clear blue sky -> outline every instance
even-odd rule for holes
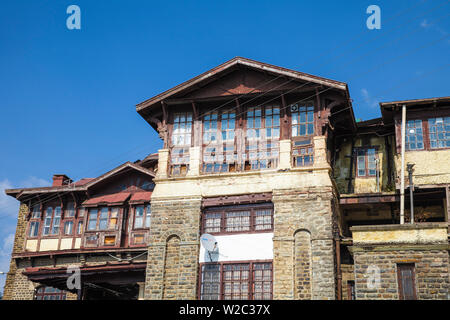
[[[96,176],[128,160],[133,161],[158,150],[161,144],[155,132],[135,111],[136,104],[236,56],[241,56],[341,81],[348,83],[357,118],[368,119],[380,116],[378,102],[400,99],[424,98],[449,95],[450,5],[448,0],[344,1],[104,1],[74,0],[70,1],[1,0],[0,9],[0,148],[0,271],[7,271],[18,202],[3,195],[3,188],[47,185],[53,173],[64,173],[75,179]],[[66,25],[66,7],[76,3],[81,9],[81,30],[67,30]],[[366,26],[366,9],[371,3],[381,7],[381,30],[368,30]],[[4,278],[0,274],[0,286]]]

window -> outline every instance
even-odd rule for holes
[[[218,139],[217,135],[218,131],[218,115],[217,113],[213,113],[204,116],[203,124],[204,126],[203,135],[203,139],[204,143],[213,142],[217,141]]]
[[[256,139],[261,137],[262,119],[262,112],[261,107],[257,107],[255,108],[249,108],[247,112],[247,129],[246,133],[248,139]]]
[[[42,286],[42,287],[37,288],[35,296],[35,300],[66,300],[66,292],[56,288],[50,287],[46,287]]]
[[[271,230],[272,228],[272,210],[268,209],[264,209],[260,210],[256,210],[255,213],[255,230]]]
[[[65,213],[65,217],[74,217],[75,215],[75,207],[73,202],[68,202],[66,208]]]
[[[186,175],[187,171],[188,171],[190,158],[189,149],[188,147],[176,147],[171,150],[171,175],[176,176],[182,176]]]
[[[409,120],[408,122],[407,120],[406,133],[405,140],[406,150],[419,150],[424,149],[423,134],[422,124],[422,120]]]
[[[143,224],[144,214],[144,207],[142,206],[137,206],[135,210],[135,219],[134,228],[142,228]]]
[[[415,276],[415,269],[414,264],[398,264],[397,267],[398,284],[399,292],[399,296],[400,300],[416,300]]]
[[[43,235],[49,235],[51,226],[53,212],[53,208],[48,206],[45,212],[44,224]]]
[[[220,300],[220,285],[221,279],[220,272],[221,266],[218,264],[206,264],[202,266],[202,285],[201,300]]]
[[[432,118],[428,119],[429,134],[430,146],[432,149],[439,148],[446,148],[450,147],[450,117],[441,117],[437,118]]]
[[[192,118],[192,113],[186,112],[188,113],[174,113],[174,121],[172,137],[172,144],[175,146],[191,146]]]
[[[98,229],[101,230],[106,230],[108,225],[108,208],[106,207],[102,207],[104,208],[101,208],[99,220],[99,225]]]
[[[72,235],[73,229],[73,221],[66,221],[64,224],[64,235]]]
[[[235,116],[236,116],[234,112],[223,112],[221,116],[221,122],[222,140],[225,141],[234,141],[235,135]]]
[[[236,171],[236,167],[237,157],[235,153],[235,112],[223,112],[205,115],[203,118],[203,165],[202,169],[204,173],[208,173],[231,172]]]
[[[246,150],[246,161],[244,169],[247,170],[254,170],[274,168],[278,167],[279,151],[280,123],[280,109],[278,105],[268,105],[264,107],[259,107],[249,108],[247,112]]]
[[[34,219],[38,219],[42,216],[41,215],[40,205],[36,204],[38,205],[34,205],[32,209],[32,217],[30,218]]]
[[[295,167],[312,166],[314,162],[314,150],[312,144],[312,142],[309,138],[308,140],[296,141],[293,142],[293,163]]]
[[[148,228],[150,227],[150,223],[151,219],[150,221],[151,213],[151,207],[149,203],[146,207],[146,214],[145,223],[145,227]]]
[[[172,143],[174,147],[171,151],[171,175],[184,175],[187,173],[189,161],[189,147],[191,146],[192,124],[192,113],[174,113],[174,120],[172,136]]]
[[[251,262],[249,263],[222,263],[206,264],[202,265],[200,278],[201,286],[200,299],[205,300],[263,300],[272,299],[272,262]]]
[[[265,137],[268,139],[279,139],[280,135],[280,108],[277,106],[266,106],[265,109]]]
[[[273,228],[273,208],[271,204],[263,204],[259,205],[249,205],[209,208],[203,212],[202,233],[225,233],[248,232],[254,232],[271,231]]]
[[[83,231],[83,221],[79,221],[78,223],[77,230],[77,235],[81,235]]]
[[[89,212],[87,229],[88,231],[97,230],[113,230],[117,229],[118,224],[118,220],[119,208],[117,207],[103,207],[99,209],[90,209]]]
[[[38,221],[31,221],[29,227],[28,237],[37,237],[39,233],[39,228],[40,222]]]
[[[44,223],[43,234],[44,236],[51,235],[58,235],[59,233],[61,217],[61,207],[58,206],[53,209],[52,207],[47,207],[46,212],[45,210]]]
[[[146,228],[150,227],[150,223],[151,209],[150,205],[145,206],[141,205],[135,207],[135,212],[134,229],[137,229],[145,227]]]
[[[88,220],[88,224],[87,231],[96,230],[97,222],[98,209],[90,209],[89,212]]]
[[[357,156],[357,173],[358,177],[371,177],[376,176],[377,168],[377,155],[376,148],[361,148],[356,150]]]
[[[61,207],[57,206],[59,207],[55,207],[53,222],[52,227],[52,235],[57,235],[59,234],[61,215]]]
[[[231,212],[226,212],[225,215],[225,231],[227,232],[242,231],[249,231],[250,229],[250,211],[233,211]]]
[[[314,103],[310,102],[303,105],[297,104],[291,105],[290,108],[292,119],[292,136],[294,137],[301,136],[314,135]]]
[[[119,208],[115,207],[113,207],[112,209],[111,207],[111,212],[108,227],[108,229],[116,229],[118,222],[118,218]]]

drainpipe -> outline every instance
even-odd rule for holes
[[[406,105],[402,105],[402,117],[401,138],[401,177],[400,198],[400,224],[404,224],[404,198],[405,176],[405,144],[406,122]]]
[[[413,170],[414,164],[407,163],[407,169],[409,176],[409,180],[410,198],[410,223],[413,224],[414,222],[414,212],[413,193],[414,189],[413,178]]]

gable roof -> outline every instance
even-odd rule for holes
[[[281,67],[253,60],[241,57],[236,57],[228,61],[199,75],[176,86],[159,94],[136,105],[136,111],[142,115],[143,111],[151,108],[155,105],[168,98],[185,90],[216,77],[220,74],[234,67],[239,65],[258,70],[278,76],[290,77],[295,79],[323,85],[337,89],[346,91],[348,88],[346,83],[333,80]]]
[[[131,162],[127,162],[119,166],[96,178],[83,178],[76,182],[66,185],[54,187],[44,187],[28,188],[6,189],[4,194],[17,198],[23,195],[28,194],[47,193],[84,191],[99,183],[108,179],[109,178],[114,176],[124,170],[130,168],[136,170],[153,178],[156,176],[154,172],[139,165]]]

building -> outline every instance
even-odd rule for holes
[[[11,264],[5,287],[5,299],[354,299],[448,299],[449,269],[448,219],[450,204],[450,97],[380,103],[382,118],[356,123],[348,84],[238,57],[137,105],[136,110],[159,134],[164,146],[158,152],[134,163],[128,162],[99,177],[74,182],[65,175],[53,175],[53,187],[5,190],[21,202]],[[68,266],[78,268],[81,275],[81,288],[67,288]],[[201,246],[201,234],[214,235],[217,242],[213,249]],[[402,146],[406,148],[404,162],[413,172],[402,171]],[[411,220],[410,183],[413,187],[413,224]],[[403,122],[406,134],[402,144]]]

